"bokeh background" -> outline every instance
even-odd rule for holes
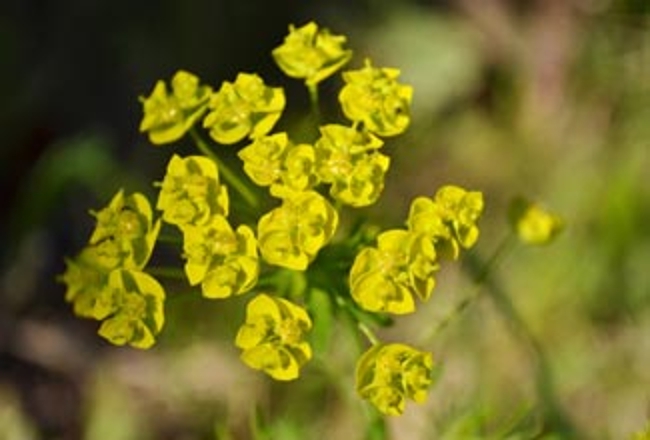
[[[156,348],[146,352],[111,346],[96,335],[97,323],[75,318],[55,277],[64,270],[64,257],[76,255],[93,227],[87,210],[101,208],[120,187],[156,197],[152,182],[161,178],[172,147],[153,147],[138,130],[142,110],[137,97],[148,94],[157,79],[168,79],[179,68],[190,70],[215,87],[240,71],[258,72],[270,83],[286,86],[290,108],[283,122],[289,129],[309,108],[301,82],[282,77],[269,52],[282,41],[290,22],[299,25],[311,20],[349,37],[356,68],[368,57],[377,65],[400,67],[403,81],[415,86],[412,124],[407,134],[391,140],[386,147],[393,160],[382,200],[363,213],[383,228],[402,223],[413,195],[432,194],[441,184],[454,183],[485,192],[487,207],[474,258],[487,258],[508,233],[508,201],[520,194],[542,203],[563,217],[567,226],[557,241],[543,248],[516,246],[502,259],[476,300],[433,338],[430,332],[475,288],[461,266],[442,269],[432,301],[381,334],[384,339],[408,342],[434,352],[441,370],[427,404],[409,406],[404,417],[388,419],[384,428],[393,439],[550,438],[627,439],[650,421],[650,3],[645,0],[461,0],[438,1],[338,0],[330,2],[230,0],[146,1],[4,0],[0,6],[0,407],[0,440],[56,439],[247,439],[262,429],[272,439],[367,439],[381,431],[353,391],[354,347],[344,330],[335,330],[336,342],[309,365],[299,381],[279,385],[241,365],[232,340],[241,321],[246,298],[210,302],[180,282],[167,301],[167,325]],[[334,115],[339,79],[323,84],[323,103]]]

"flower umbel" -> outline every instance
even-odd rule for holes
[[[396,344],[379,344],[372,347],[358,359],[356,370],[356,389],[359,395],[370,402],[382,413],[388,415],[401,415],[404,411],[406,400],[410,399],[418,403],[426,401],[428,390],[433,381],[433,357],[431,353],[419,351],[407,345],[395,343]]]
[[[525,243],[531,245],[546,245],[553,241],[562,230],[564,225],[562,220],[559,216],[548,211],[539,205],[528,201],[522,198],[517,198],[512,204],[510,210],[510,220],[515,231],[520,240]]]
[[[98,332],[102,336],[114,344],[119,345],[129,344],[134,347],[143,349],[150,348],[155,342],[155,338],[162,329],[164,322],[164,307],[165,293],[163,287],[151,276],[143,272],[127,270],[116,270],[110,273],[108,280],[108,286],[114,303],[113,312],[102,324]]]
[[[327,244],[336,230],[338,223],[338,213],[324,197],[314,191],[306,191],[288,194],[281,205],[261,217],[258,223],[258,239],[260,252],[265,261],[271,264],[297,270],[305,270],[321,248]]]
[[[346,36],[333,35],[326,29],[318,29],[317,23],[311,22],[297,29],[293,24],[289,28],[289,35],[285,37],[284,43],[273,50],[272,54],[276,62],[286,75],[295,78],[304,79],[307,86],[312,87],[333,74],[349,61],[353,51],[342,48],[346,41]]]
[[[224,82],[218,92],[212,95],[209,104],[210,111],[206,116],[203,122],[203,126],[209,129],[209,134],[216,142],[228,145],[233,144],[245,138],[256,139],[269,133],[279,118],[285,106],[285,96],[282,88],[274,88],[267,86],[257,74],[240,73],[234,83]]]
[[[396,229],[383,232],[377,238],[377,247],[362,249],[356,257],[350,271],[349,282],[352,297],[363,309],[374,312],[384,312],[396,314],[406,314],[415,311],[414,294],[424,301],[429,298],[435,285],[434,275],[438,268],[434,246],[426,236],[405,230]]]
[[[163,211],[162,219],[168,223],[176,225],[181,228],[188,225],[200,225],[206,223],[214,215],[228,215],[229,201],[226,187],[220,183],[217,166],[213,161],[204,156],[190,156],[183,158],[175,154],[169,162],[166,174],[162,182],[156,208]]]
[[[101,259],[98,259],[96,247],[88,246],[81,251],[74,259],[66,259],[66,270],[58,279],[66,285],[65,300],[73,304],[73,311],[77,316],[101,320],[113,311],[110,299],[107,293],[108,274],[112,268],[101,267]]]
[[[356,207],[361,207],[373,204],[380,196],[384,186],[384,176],[390,164],[390,158],[376,151],[384,144],[380,139],[368,132],[360,132],[354,128],[335,124],[331,124],[320,127],[321,136],[315,145],[317,174],[322,181],[331,184],[330,191],[331,196],[343,203]]]
[[[239,151],[238,156],[244,161],[244,170],[254,183],[260,186],[270,186],[271,195],[282,198],[289,193],[304,191],[313,188],[318,182],[318,178],[315,172],[315,148],[308,144],[293,144],[289,139],[286,133],[282,132],[260,138]]]
[[[303,308],[287,300],[280,298],[276,298],[266,294],[259,294],[247,305],[246,321],[237,334],[235,342],[236,346],[242,349],[241,359],[251,368],[261,370],[268,374],[275,379],[285,381],[296,379],[299,375],[300,369],[312,356],[312,350],[305,337],[313,325],[307,313]]]
[[[113,198],[108,206],[97,212],[92,212],[96,219],[96,226],[89,240],[89,245],[106,250],[113,247],[119,260],[119,265],[125,268],[139,269],[143,268],[149,259],[160,229],[160,221],[153,222],[153,213],[148,199],[140,193],[135,193],[125,196],[121,189]]]
[[[413,91],[411,86],[401,84],[396,81],[401,72],[394,68],[376,68],[371,65],[370,60],[366,60],[365,67],[358,70],[343,72],[343,78],[346,83],[338,96],[345,116],[352,121],[363,123],[367,130],[380,136],[388,137],[403,133],[411,122],[409,114]]]
[[[201,284],[203,296],[209,298],[223,298],[243,293],[251,289],[256,284],[259,269],[257,253],[256,241],[253,231],[246,225],[239,226],[235,232],[224,216],[214,216],[208,224],[197,226],[186,226],[183,230],[184,240],[185,272],[191,285]]]
[[[212,89],[208,86],[199,84],[199,78],[186,71],[180,70],[173,77],[171,83],[171,95],[168,91],[165,82],[161,80],[157,82],[150,96],[146,98],[141,98],[144,114],[139,128],[141,132],[147,132],[151,142],[156,145],[171,143],[181,138],[196,122],[203,114],[206,109]]]
[[[479,230],[477,222],[482,213],[484,205],[482,193],[475,191],[468,191],[457,186],[447,185],[440,188],[436,193],[433,199],[425,197],[418,197],[412,201],[407,223],[410,230],[427,235],[435,243],[437,254],[453,259],[457,259],[461,248],[466,249],[471,248],[479,238]]]

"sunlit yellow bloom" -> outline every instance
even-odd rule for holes
[[[483,212],[484,204],[482,193],[477,191],[468,191],[457,186],[448,185],[440,188],[433,199],[422,197],[415,198],[411,205],[407,224],[410,229],[416,232],[426,234],[434,241],[439,254],[454,259],[458,258],[461,247],[467,249],[473,246],[478,239],[479,233],[477,222]]]
[[[135,193],[125,196],[121,189],[113,198],[108,206],[97,212],[92,212],[96,219],[96,226],[89,240],[89,245],[96,247],[98,252],[107,258],[116,260],[113,264],[109,263],[104,265],[112,268],[118,265],[124,268],[140,269],[145,266],[150,257],[160,229],[160,221],[153,222],[153,213],[148,199],[140,193]]]
[[[174,155],[169,162],[166,174],[162,182],[156,208],[163,211],[162,219],[166,222],[182,227],[189,225],[200,225],[206,223],[214,215],[228,215],[229,200],[226,188],[220,183],[217,166],[213,161],[203,156],[189,156],[184,158]]]
[[[331,184],[330,193],[334,198],[346,204],[357,207],[367,206],[374,203],[379,197],[384,187],[384,176],[389,166],[390,161],[388,157],[376,151],[384,144],[379,138],[367,132],[360,132],[354,128],[335,124],[331,124],[320,127],[321,136],[315,145],[317,173],[322,181]]]
[[[277,197],[283,197],[288,192],[304,191],[317,185],[318,179],[315,173],[315,153],[312,145],[304,144],[293,145],[288,138],[286,133],[282,132],[257,139],[238,153],[239,157],[244,161],[244,172],[259,186],[271,186],[270,192]]]
[[[544,245],[553,241],[562,230],[565,225],[559,216],[549,212],[537,204],[528,201],[523,199],[518,199],[513,202],[510,212],[511,221],[520,240],[527,244],[534,245]]]
[[[269,186],[281,179],[282,167],[286,151],[289,148],[290,142],[286,133],[281,132],[256,139],[250,144],[240,150],[238,155],[243,161],[243,168],[245,172],[251,179],[256,184],[260,186]]]
[[[235,342],[236,346],[242,349],[241,360],[252,368],[263,371],[277,380],[286,381],[296,379],[299,375],[300,369],[312,356],[312,350],[305,338],[312,326],[311,319],[303,308],[284,299],[274,297],[264,294],[259,294],[247,305],[246,321],[237,334]]]
[[[260,218],[258,225],[258,241],[261,254],[265,261],[271,264],[297,270],[305,270],[321,248],[327,244],[333,235],[338,224],[338,215],[336,211],[326,199],[315,191],[294,192],[283,199],[282,205],[274,209]]]
[[[333,74],[349,61],[353,51],[342,48],[346,41],[346,37],[333,35],[326,29],[318,29],[317,23],[311,22],[297,29],[294,25],[289,25],[289,32],[282,45],[273,50],[272,54],[276,62],[286,75],[295,78],[304,79],[308,86],[314,86]]]
[[[368,59],[364,68],[358,70],[343,72],[343,78],[346,83],[338,96],[345,116],[352,121],[363,123],[366,129],[380,136],[393,136],[404,132],[410,123],[410,108],[413,92],[413,87],[396,82],[401,71],[393,68],[375,68],[371,64]]]
[[[272,185],[270,191],[272,195],[281,198],[285,198],[289,194],[297,192],[302,192],[313,188],[318,182],[318,178],[315,172],[315,154],[314,147],[308,144],[299,144],[297,145],[291,145],[287,150],[283,160],[280,177],[280,181]]]
[[[245,138],[256,139],[269,133],[280,117],[285,105],[285,97],[283,89],[268,87],[257,74],[239,73],[234,83],[224,82],[218,92],[212,95],[209,102],[210,111],[206,116],[203,122],[203,126],[209,129],[210,136],[217,142],[228,145],[233,144]]]
[[[433,357],[431,353],[420,351],[403,344],[393,343],[395,344],[379,344],[372,347],[358,360],[356,368],[356,389],[359,395],[370,402],[383,414],[395,416],[403,413],[407,398],[421,404],[426,401],[428,391],[433,381]]]
[[[203,296],[209,298],[223,298],[243,293],[251,289],[256,284],[258,273],[258,262],[256,240],[253,231],[245,225],[239,226],[235,232],[224,216],[214,216],[209,223],[201,226],[186,226],[183,230],[184,242],[185,272],[191,285],[201,284]]]
[[[384,312],[396,314],[406,314],[415,311],[414,294],[424,301],[429,298],[435,285],[435,273],[438,269],[435,250],[432,241],[425,235],[399,229],[382,232],[377,238],[377,247],[363,248],[356,257],[350,271],[349,280],[352,297],[363,309],[374,312]]]
[[[139,128],[141,132],[148,132],[149,138],[152,143],[157,145],[170,143],[181,138],[203,114],[206,109],[212,89],[206,85],[199,85],[199,79],[191,73],[181,70],[173,76],[171,83],[171,95],[168,91],[165,82],[161,80],[157,82],[150,96],[146,98],[141,98],[144,114]]]
[[[108,274],[114,268],[100,265],[104,261],[97,256],[97,247],[86,247],[73,259],[66,259],[66,270],[58,279],[66,285],[65,300],[73,305],[73,311],[77,316],[101,320],[113,312],[113,305],[108,288]]]
[[[114,312],[103,322],[98,331],[99,335],[116,345],[128,344],[134,347],[143,349],[150,348],[155,342],[155,338],[163,327],[164,321],[164,308],[165,293],[163,287],[151,276],[142,272],[127,270],[115,270],[109,274],[108,284],[114,303]]]

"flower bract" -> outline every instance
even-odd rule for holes
[[[103,322],[98,331],[99,335],[117,345],[130,345],[134,347],[143,349],[150,348],[155,342],[156,337],[164,325],[164,307],[165,293],[163,287],[151,276],[143,272],[119,269],[110,273],[108,281],[108,288],[111,294],[114,305],[112,314]]]
[[[318,180],[315,170],[315,148],[308,144],[293,144],[283,132],[259,138],[241,150],[238,155],[244,162],[244,171],[258,186],[270,186],[271,195],[282,197],[288,192],[298,192],[310,189],[316,185]]]
[[[331,124],[320,127],[321,136],[315,145],[317,173],[322,181],[331,184],[330,193],[334,198],[348,205],[359,207],[367,206],[373,204],[380,196],[384,186],[384,176],[389,166],[390,158],[376,151],[384,144],[379,138],[367,132],[360,132],[354,128],[335,124]]]
[[[113,311],[113,307],[108,290],[108,275],[112,269],[101,265],[102,260],[97,258],[97,248],[91,246],[84,248],[74,259],[66,259],[66,270],[58,279],[66,285],[65,300],[72,304],[75,315],[86,318],[91,318],[99,320],[103,319]]]
[[[303,308],[287,300],[270,296],[266,294],[259,294],[248,303],[246,314],[246,321],[237,334],[235,342],[236,346],[242,349],[241,359],[251,368],[264,371],[276,380],[286,381],[296,379],[299,375],[300,369],[312,356],[312,350],[305,338],[312,326],[311,319]]]
[[[212,91],[208,85],[200,85],[198,77],[186,71],[180,70],[172,77],[170,94],[164,81],[158,81],[149,97],[141,99],[143,107],[144,115],[139,128],[141,132],[147,132],[151,142],[157,145],[170,143],[179,139],[193,126],[206,110],[209,98]]]
[[[392,344],[379,344],[372,347],[361,356],[357,363],[356,370],[356,389],[359,395],[368,401],[384,414],[393,416],[402,414],[408,399],[421,403],[426,401],[428,390],[433,381],[433,357],[431,353],[420,351],[404,344],[394,343]]]
[[[253,231],[245,225],[239,226],[235,232],[224,216],[214,216],[208,224],[197,226],[187,226],[183,229],[184,239],[185,272],[191,285],[201,284],[203,296],[209,298],[223,298],[243,293],[251,289],[256,283],[259,269],[257,253],[256,241]]]
[[[228,215],[229,201],[226,187],[220,183],[217,166],[212,160],[203,156],[190,156],[183,158],[175,154],[168,163],[167,172],[162,182],[156,208],[163,211],[162,219],[166,222],[181,227],[188,225],[200,225],[206,223],[214,215]]]
[[[362,69],[344,72],[342,77],[346,83],[338,96],[345,116],[352,121],[362,122],[367,130],[380,136],[393,136],[403,133],[410,123],[410,106],[412,99],[413,91],[411,86],[401,84],[396,81],[401,72],[394,68],[374,68],[368,60]]]
[[[473,246],[478,239],[479,233],[477,222],[483,212],[484,204],[482,192],[474,191],[468,191],[455,185],[447,185],[440,188],[436,193],[433,199],[425,197],[418,197],[412,201],[407,222],[409,229],[419,233],[424,233],[434,241],[438,254],[454,259],[458,258],[461,248],[467,249]]]
[[[374,312],[384,312],[396,314],[406,314],[415,311],[414,294],[422,300],[428,300],[435,285],[435,273],[438,269],[435,250],[432,242],[426,236],[401,229],[384,231],[377,238],[377,247],[364,248],[357,254],[349,274],[349,281],[352,297],[363,309]]]
[[[343,47],[346,41],[346,36],[333,35],[326,29],[319,29],[317,24],[312,21],[303,26],[298,28],[292,25],[289,28],[289,32],[282,45],[273,50],[272,54],[277,64],[285,74],[293,78],[304,79],[307,86],[314,86],[333,74],[349,61],[352,55],[352,51]]]
[[[149,201],[144,195],[137,193],[126,195],[121,189],[112,199],[108,206],[97,212],[92,212],[96,219],[96,226],[89,240],[89,245],[96,246],[99,253],[103,252],[107,258],[116,258],[116,263],[108,265],[115,267],[119,265],[124,268],[139,269],[143,268],[149,259],[160,229],[160,221],[153,222],[153,213]]]
[[[338,216],[337,212],[326,199],[315,191],[289,193],[283,200],[282,205],[274,209],[261,217],[258,223],[258,240],[260,252],[265,261],[271,264],[297,270],[305,270],[321,248],[327,244],[336,230],[338,223]]]
[[[525,243],[531,245],[544,245],[553,241],[562,230],[564,225],[562,220],[559,216],[548,211],[539,205],[523,199],[518,199],[513,202],[510,211],[510,220],[520,240]]]
[[[280,117],[285,105],[285,96],[282,88],[275,88],[267,86],[257,74],[240,73],[234,83],[224,82],[218,92],[213,94],[209,102],[209,111],[203,122],[203,126],[209,130],[209,134],[216,142],[228,145],[233,144],[245,138],[256,139],[269,133]]]

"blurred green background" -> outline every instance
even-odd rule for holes
[[[111,346],[96,335],[97,324],[74,317],[54,277],[64,270],[64,257],[74,255],[83,246],[93,225],[87,210],[101,208],[120,187],[156,196],[152,182],[161,178],[171,147],[152,147],[137,130],[142,111],[137,98],[182,67],[216,87],[240,71],[259,72],[269,83],[286,86],[289,108],[284,122],[289,128],[309,107],[301,82],[284,78],[269,54],[282,40],[290,23],[301,24],[311,20],[349,37],[356,68],[369,56],[375,65],[400,67],[403,81],[415,87],[411,129],[386,144],[393,161],[382,200],[364,213],[384,228],[403,222],[412,196],[433,194],[442,184],[453,183],[484,191],[487,207],[474,257],[488,258],[508,231],[507,210],[510,199],[521,194],[542,203],[565,218],[566,229],[556,242],[544,248],[515,247],[493,272],[487,291],[433,339],[427,335],[473,288],[465,271],[450,266],[442,271],[432,300],[382,333],[385,340],[404,341],[434,352],[442,374],[424,406],[409,406],[404,417],[387,420],[386,430],[393,439],[552,438],[624,439],[643,429],[650,418],[650,39],[650,2],[643,0],[455,0],[441,1],[339,0],[330,2],[230,0],[149,1],[5,0],[0,7],[0,186],[2,210],[0,235],[0,440],[59,439],[247,439],[259,428],[275,439],[365,439],[380,431],[353,390],[354,350],[345,331],[336,330],[331,348],[317,356],[297,383],[277,384],[243,366],[232,343],[247,298],[210,302],[181,283],[167,301],[167,323],[156,348],[146,352]],[[323,103],[335,116],[338,78],[322,85]]]

